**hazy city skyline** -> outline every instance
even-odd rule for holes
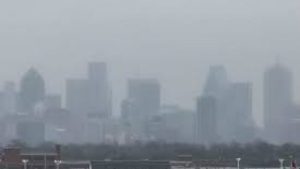
[[[114,112],[119,114],[119,105],[126,95],[126,84],[128,78],[135,77],[156,78],[160,81],[162,88],[162,103],[178,104],[189,109],[195,109],[196,99],[202,92],[209,66],[221,64],[225,66],[232,81],[249,81],[254,83],[254,113],[256,121],[261,125],[263,116],[262,89],[263,73],[265,69],[276,62],[276,57],[280,56],[280,61],[294,72],[295,84],[295,97],[299,103],[299,94],[300,79],[296,76],[300,71],[298,67],[300,51],[300,13],[298,9],[300,2],[296,0],[283,1],[265,0],[221,0],[191,0],[187,1],[179,0],[165,0],[161,1],[145,0],[141,1],[133,0],[124,1],[118,0],[107,0],[99,1],[93,0],[89,3],[71,0],[44,2],[29,0],[28,1],[8,2],[0,2],[1,35],[0,44],[0,81],[3,85],[5,81],[10,80],[17,82],[18,86],[22,75],[32,66],[38,69],[45,79],[48,93],[65,93],[65,79],[72,78],[81,78],[86,76],[86,63],[92,61],[102,61],[108,63],[110,83],[112,83]]]

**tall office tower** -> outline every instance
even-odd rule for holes
[[[89,98],[88,85],[88,81],[83,79],[68,79],[66,83],[66,107],[70,112],[80,116],[86,116],[88,110],[89,104]]]
[[[217,142],[217,126],[216,121],[217,105],[216,98],[213,96],[203,96],[199,98],[198,97],[197,104],[196,125],[196,138],[195,143],[200,144],[209,145]]]
[[[292,73],[286,68],[280,64],[276,64],[270,68],[265,71],[264,76],[264,116],[265,128],[267,135],[268,133],[268,138],[272,139],[271,141],[281,142],[281,134],[285,121],[286,109],[293,104],[293,82]]]
[[[3,109],[6,114],[11,114],[16,113],[17,103],[17,95],[15,85],[13,82],[6,82],[4,86],[3,97]]]
[[[154,79],[130,79],[128,83],[128,96],[129,100],[133,100],[132,101],[136,107],[136,111],[138,111],[143,117],[147,118],[158,114],[160,109],[161,101],[160,85],[158,81]]]
[[[229,85],[229,86],[226,92],[224,103],[227,106],[223,110],[226,115],[222,117],[228,122],[231,122],[225,128],[227,132],[224,135],[226,141],[230,142],[234,141],[243,142],[248,142],[253,141],[255,132],[255,126],[253,118],[252,109],[252,83],[233,83]]]
[[[222,66],[218,65],[219,66],[211,66],[208,74],[207,77],[203,92],[204,95],[212,95],[216,97],[220,97],[226,88],[228,84],[228,81],[226,69]]]
[[[229,84],[229,81],[227,75],[226,69],[221,65],[217,65],[215,66],[211,66],[208,73],[205,85],[203,91],[203,95],[207,95],[212,96],[216,99],[216,105],[217,109],[216,116],[216,121],[217,129],[218,136],[222,139],[227,136],[224,133],[226,132],[226,128],[228,125],[228,121],[223,119],[227,118],[225,116],[225,112],[222,110],[227,106],[223,103],[227,100],[224,97],[225,94]]]
[[[122,106],[122,116],[130,133],[135,133],[134,139],[139,140],[148,139],[153,136],[151,136],[151,122],[150,124],[152,118],[159,113],[161,103],[160,94],[160,85],[158,81],[154,79],[129,79],[128,84],[128,94],[127,99],[123,101]]]
[[[45,97],[45,83],[43,78],[36,69],[32,68],[22,77],[19,98],[20,106],[20,110],[23,112],[30,113],[34,112],[35,106],[39,103],[43,101]]]
[[[90,62],[88,68],[88,78],[89,98],[89,108],[88,113],[94,116],[99,117],[107,117],[111,116],[111,111],[112,107],[111,102],[111,94],[108,82],[108,79],[107,66],[105,63],[101,62]]]

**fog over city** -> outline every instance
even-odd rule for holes
[[[0,82],[2,87],[8,80],[15,83],[16,97],[14,113],[2,113],[2,120],[13,114],[30,115],[34,111],[45,113],[41,110],[46,105],[44,96],[32,107],[24,108],[22,101],[21,80],[29,70],[37,80],[41,76],[44,80],[46,94],[59,95],[57,99],[61,101],[61,112],[67,111],[66,116],[53,116],[36,115],[36,120],[44,124],[45,141],[68,142],[75,138],[71,133],[69,138],[61,138],[60,130],[66,133],[69,128],[54,120],[66,118],[74,123],[79,119],[73,121],[68,118],[71,114],[87,114],[88,131],[96,131],[99,137],[92,132],[82,137],[93,135],[92,142],[111,140],[154,140],[164,140],[163,133],[156,133],[159,129],[168,127],[174,132],[177,128],[173,124],[167,125],[164,120],[188,118],[186,122],[182,122],[184,135],[178,135],[180,142],[209,144],[220,138],[227,142],[236,140],[243,142],[259,139],[267,132],[274,142],[300,141],[288,136],[277,135],[263,127],[270,122],[270,129],[279,116],[280,111],[290,112],[295,122],[300,116],[300,47],[300,0],[87,0],[53,0],[49,1],[31,0],[0,1]],[[207,111],[217,116],[221,109],[229,114],[243,109],[236,105],[248,107],[240,119],[253,117],[253,122],[245,122],[251,129],[246,129],[252,136],[242,137],[222,137],[219,132],[230,135],[236,132],[222,128],[223,122],[218,121],[223,117],[203,117],[203,112]],[[21,139],[18,135],[21,131],[10,132],[28,118],[21,116],[14,128],[10,125],[3,127],[7,133],[0,141],[6,142],[13,139]],[[216,125],[211,127],[225,129],[216,132],[214,136],[204,130],[196,119],[214,118]],[[70,98],[81,96],[87,103],[88,110],[74,101],[68,105],[68,81],[71,87],[69,94]],[[188,117],[162,117],[158,114],[164,111],[186,112]],[[154,96],[145,98],[145,102],[157,101],[158,110],[146,104],[132,101],[150,93]],[[224,86],[215,86],[209,82],[210,76],[223,78],[224,74]],[[285,104],[278,100],[264,100],[265,91],[269,97],[281,96],[291,100]],[[275,112],[278,116],[268,122],[263,118],[266,111]],[[277,124],[289,131],[296,131],[300,126],[299,122],[291,127],[284,124]],[[95,91],[84,92],[86,88],[80,88],[79,94],[74,94],[79,83],[91,90],[95,88]],[[93,70],[102,72],[101,79],[94,78]],[[143,112],[146,117],[137,117],[133,110]],[[245,97],[237,96],[240,90],[244,91]],[[105,113],[97,114],[97,105]],[[143,128],[146,123],[146,130],[136,131],[135,128]],[[212,137],[206,141],[196,137]],[[280,89],[284,90],[277,95],[272,93]],[[277,141],[276,136],[289,138]],[[40,143],[37,138],[28,144]],[[278,82],[278,86],[272,87],[272,82]],[[244,99],[250,104],[238,102]],[[143,84],[148,87],[143,93]],[[135,124],[142,119],[144,124]],[[160,118],[150,117],[151,113]],[[103,98],[101,105],[96,103]],[[289,119],[284,119],[283,122],[289,123]],[[123,138],[114,138],[116,134]],[[279,77],[274,76],[279,70]],[[285,94],[285,89],[292,94]],[[276,69],[272,75],[272,67]],[[271,73],[268,79],[268,69]],[[73,79],[85,80],[79,82]],[[265,108],[267,103],[271,108]],[[124,117],[130,120],[124,122]],[[102,89],[96,87],[101,84]],[[267,90],[269,83],[271,90]],[[26,93],[24,100],[28,100]],[[282,79],[287,81],[281,84]],[[85,142],[90,139],[81,139]],[[152,130],[152,125],[157,127]],[[130,119],[134,115],[136,119]],[[2,105],[8,102],[3,101]]]

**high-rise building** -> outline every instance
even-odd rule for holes
[[[202,109],[212,110],[212,105],[204,105],[206,99],[206,104],[214,104],[213,111],[214,119],[213,126],[209,127],[211,128],[213,127],[215,133],[215,137],[218,136],[218,141],[225,141],[229,142],[236,141],[242,142],[252,141],[249,139],[253,139],[255,130],[254,132],[255,127],[252,115],[252,85],[249,83],[232,83],[228,80],[226,70],[223,66],[211,66],[208,74],[205,86],[203,92],[204,98],[198,100],[198,111],[198,115],[208,115],[201,113],[206,111]],[[204,133],[207,131],[207,127],[199,125],[195,129],[197,137],[201,137],[200,133]],[[206,142],[210,142],[208,135],[208,140],[204,139],[204,143]],[[199,124],[201,124],[201,118],[200,120],[197,118]],[[205,119],[210,117],[204,117],[204,121],[206,121]],[[202,108],[199,105],[200,104],[205,108]],[[207,98],[212,97],[209,99]]]
[[[99,117],[109,117],[111,114],[111,94],[108,82],[108,79],[107,66],[105,63],[101,62],[90,62],[88,68],[88,79],[89,99],[89,114]]]
[[[203,95],[208,96],[212,96],[215,98],[216,106],[216,130],[221,139],[223,139],[223,136],[226,131],[226,129],[228,126],[228,121],[224,119],[226,119],[226,115],[224,111],[226,107],[225,102],[226,102],[225,95],[227,89],[230,82],[229,81],[227,76],[227,72],[224,66],[220,65],[215,65],[217,66],[211,66],[208,73],[203,91]]]
[[[66,107],[71,113],[75,113],[76,115],[85,116],[87,113],[89,105],[89,98],[88,85],[88,81],[83,79],[68,79],[66,83]]]
[[[140,113],[145,117],[150,117],[150,116],[158,114],[158,113],[160,109],[161,100],[160,96],[160,85],[158,81],[154,79],[130,79],[128,83],[128,98],[134,102],[137,110]]]
[[[66,108],[72,112],[88,117],[87,116],[95,118],[106,118],[111,116],[112,112],[111,98],[111,94],[108,82],[107,67],[105,63],[99,62],[91,62],[88,66],[88,77],[83,79],[72,79],[67,81],[66,88]]]
[[[36,69],[32,68],[22,77],[22,78],[21,82],[19,98],[20,111],[28,113],[30,113],[34,112],[35,106],[39,103],[43,101],[45,97],[45,83],[43,78]]]
[[[223,110],[224,114],[223,118],[228,122],[226,126],[224,126],[226,132],[223,135],[224,140],[230,142],[234,141],[243,142],[248,142],[253,141],[255,132],[255,126],[253,118],[252,109],[252,83],[233,83],[229,85],[229,86],[224,97],[225,98],[223,101],[225,106]]]
[[[293,103],[293,96],[292,92],[293,86],[293,82],[292,73],[286,68],[280,64],[276,64],[270,68],[265,71],[264,78],[264,115],[265,129],[266,133],[271,140],[276,142],[281,141],[281,132],[285,122],[285,117],[286,111]]]
[[[203,92],[203,95],[212,95],[218,98],[220,97],[226,88],[228,83],[227,73],[225,68],[223,67],[225,66],[218,65],[216,66],[211,66],[209,70]]]
[[[199,98],[198,97],[197,103],[196,124],[195,143],[200,144],[209,145],[217,142],[217,126],[216,122],[217,104],[216,98],[213,96],[203,96]]]
[[[148,139],[153,136],[151,136],[152,121],[155,116],[159,114],[161,102],[160,95],[160,86],[159,82],[155,79],[129,79],[128,84],[128,95],[126,100],[122,104],[122,116],[126,122],[127,127],[137,135],[136,138],[138,140],[144,139]]]

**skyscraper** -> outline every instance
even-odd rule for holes
[[[35,107],[38,104],[36,103],[42,102],[45,97],[45,83],[43,78],[36,69],[32,68],[22,77],[20,89],[19,104],[20,102],[20,109],[22,112],[31,113],[33,112]]]
[[[160,86],[159,82],[155,79],[129,79],[128,84],[128,95],[126,100],[122,104],[122,115],[123,119],[126,123],[126,125],[130,130],[136,134],[136,140],[149,139],[151,136],[151,130],[152,126],[151,122],[152,118],[159,113],[161,103],[160,94]]]
[[[226,105],[223,110],[224,114],[223,118],[228,122],[224,127],[226,131],[223,135],[225,141],[232,142],[232,141],[247,142],[253,141],[255,132],[255,126],[252,113],[252,83],[231,83],[228,88],[226,92],[224,101],[224,105]]]
[[[88,66],[88,77],[81,79],[73,79],[67,80],[66,87],[66,105],[67,109],[74,113],[87,117],[100,118],[106,118],[110,116],[112,112],[111,103],[111,94],[108,82],[107,67],[105,63],[99,62],[91,62]]]
[[[264,76],[264,115],[265,127],[266,133],[270,135],[268,137],[272,139],[272,141],[280,141],[280,133],[285,122],[284,119],[286,111],[291,104],[293,104],[293,96],[292,92],[293,86],[293,82],[292,73],[286,68],[280,64],[276,64],[270,68],[265,71]]]
[[[128,98],[134,102],[137,107],[136,106],[137,111],[141,113],[144,117],[147,117],[152,116],[158,114],[158,113],[160,109],[161,100],[160,96],[160,85],[158,81],[154,79],[130,79],[128,83]]]
[[[107,66],[105,63],[101,62],[90,62],[88,68],[88,80],[89,100],[89,112],[87,113],[94,115],[98,117],[109,117],[111,114],[111,94],[108,82],[108,79]]]
[[[225,68],[223,67],[225,66],[218,65],[216,66],[211,66],[209,70],[203,92],[203,95],[212,95],[216,97],[220,97],[226,88],[228,83],[227,73]]]
[[[203,91],[203,95],[206,96],[210,96],[214,97],[216,106],[216,115],[215,113],[216,121],[216,130],[221,139],[223,139],[224,134],[226,131],[227,126],[228,128],[228,121],[224,119],[226,119],[226,114],[224,111],[225,107],[226,109],[225,101],[226,103],[225,94],[227,89],[230,82],[229,81],[227,76],[227,72],[224,66],[220,65],[215,65],[217,66],[211,66],[208,73]]]
[[[196,133],[195,143],[200,144],[209,145],[217,142],[217,128],[216,121],[217,105],[216,98],[213,96],[203,96],[199,98],[198,97],[197,104],[196,125]]]

